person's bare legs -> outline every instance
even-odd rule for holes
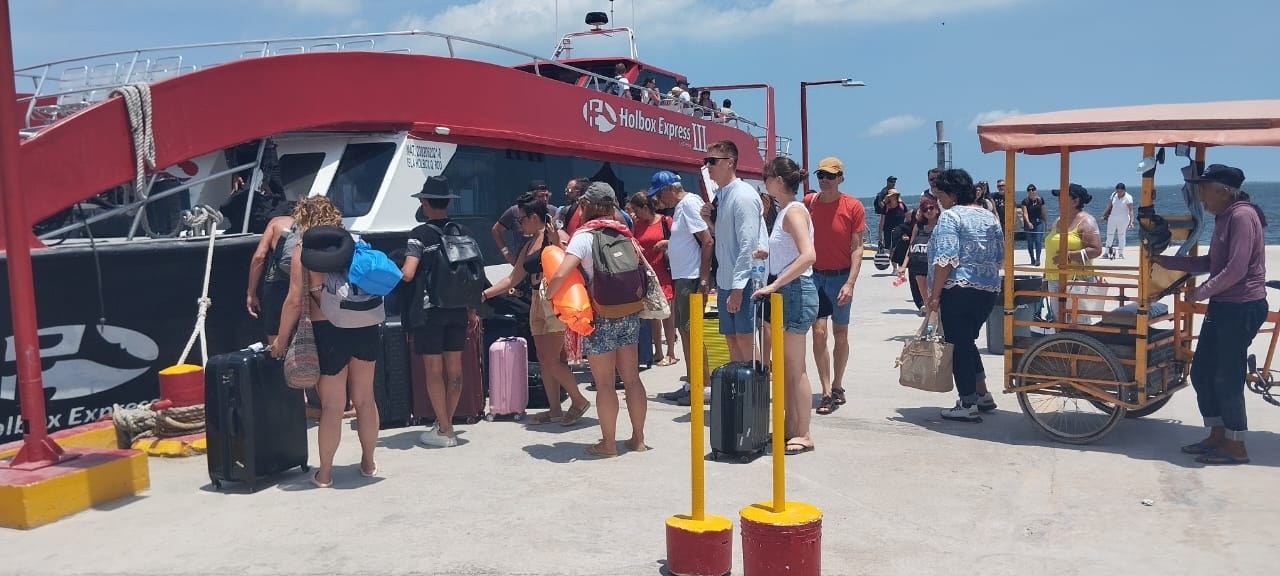
[[[667,319],[662,320],[663,333],[666,340],[666,358],[672,360],[676,359],[675,350],[675,346],[677,338],[677,332],[675,329],[675,320],[674,315],[668,315]],[[673,308],[674,302],[669,300],[668,305]]]
[[[818,318],[812,326],[813,354],[816,368],[822,391],[822,396],[830,396],[832,388],[831,371],[831,353],[827,347],[829,318]]]
[[[806,349],[805,334],[786,332],[784,336],[785,404],[785,435],[787,444],[803,444],[809,446],[814,445],[810,436],[810,426],[812,413],[811,386],[806,370]]]
[[[654,320],[643,320],[642,318],[641,322],[650,322],[650,342],[640,342],[638,345],[642,346],[647,345],[651,347],[654,362],[656,363],[664,358],[662,350],[662,335],[663,324],[662,320],[652,319]]]
[[[449,407],[447,387],[445,382],[444,359],[443,355],[431,354],[421,356],[425,371],[427,390],[436,419],[436,433],[443,435],[452,434],[452,412]]]
[[[346,402],[346,384],[348,369],[344,368],[338,375],[322,375],[317,386],[320,400],[322,405],[317,434],[320,465],[314,477],[317,482],[328,485],[332,480],[332,467],[334,458],[340,442],[343,413]]]
[[[463,381],[462,352],[445,351],[443,355],[444,373],[447,390],[448,414],[450,425],[448,429],[452,435],[452,421],[462,393]]]
[[[619,403],[615,383],[616,371],[615,373],[616,356],[614,352],[602,354],[588,355],[588,362],[596,388],[596,411],[603,438],[598,445],[601,451],[610,454],[617,454],[616,439],[616,422],[619,410]],[[632,346],[631,362],[636,365],[637,374],[638,368],[635,346]]]
[[[832,322],[835,342],[833,351],[834,369],[834,374],[831,383],[831,387],[843,389],[843,377],[845,373],[850,354],[849,335],[849,325],[839,325]]]
[[[366,361],[353,358],[348,365],[348,386],[350,390],[350,400],[356,412],[358,437],[361,445],[361,471],[368,474],[377,469],[374,457],[374,450],[377,444],[380,421],[374,397],[373,385],[375,370],[375,362]]]
[[[541,367],[546,394],[552,416],[556,418],[562,417],[563,411],[559,397],[559,392],[562,388],[568,394],[572,407],[584,407],[589,403],[577,385],[572,372],[562,355],[565,333],[558,332],[534,336],[538,359]]]
[[[731,361],[747,362],[752,360],[754,343],[752,334],[737,334],[725,335],[726,340]]]
[[[639,371],[636,346],[627,345],[621,347],[614,352],[617,364],[617,369],[624,385],[627,406],[632,427],[632,435],[626,444],[629,449],[634,451],[647,449],[644,446],[644,427],[647,414],[647,407],[648,403],[647,392],[640,378]]]

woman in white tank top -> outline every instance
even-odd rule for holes
[[[799,185],[808,175],[789,158],[777,157],[767,163],[763,170],[766,191],[778,201],[780,209],[768,242],[768,251],[757,249],[755,258],[768,258],[769,283],[755,292],[752,298],[766,298],[774,292],[781,294],[783,303],[785,416],[786,453],[790,455],[814,450],[814,444],[810,436],[811,397],[812,391],[806,372],[806,334],[817,318],[818,298],[816,287],[811,277],[812,264],[817,259],[813,244],[813,228],[810,216],[797,197]]]

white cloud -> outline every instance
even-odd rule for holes
[[[773,30],[782,35],[795,26],[837,26],[858,23],[920,20],[953,14],[1004,8],[1027,0],[757,0],[731,9],[721,3],[689,2],[685,0],[630,0],[617,3],[612,25],[634,27],[642,46],[651,40],[687,40],[691,32],[701,40],[738,39],[746,41],[758,39],[758,31]],[[555,35],[586,28],[582,19],[588,11],[607,10],[608,6],[597,0],[546,0],[513,2],[509,0],[474,0],[468,3],[452,6],[431,17],[409,12],[399,20],[399,28],[426,30],[495,42],[548,56],[554,48]],[[695,30],[675,23],[697,23]],[[297,3],[320,0],[290,0]],[[557,3],[559,8],[557,32]]]
[[[874,124],[866,130],[866,135],[875,137],[904,132],[917,128],[924,124],[924,119],[914,115],[906,114],[908,115],[899,115],[886,118]]]
[[[332,16],[347,16],[361,12],[361,0],[270,0],[272,4],[284,7],[297,13],[307,15]]]
[[[977,114],[970,123],[970,128],[976,129],[979,125],[1000,120],[1004,118],[1021,114],[1019,110],[1014,109],[1010,110],[993,110],[982,112]]]

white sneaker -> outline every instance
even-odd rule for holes
[[[979,396],[976,405],[977,409],[982,412],[989,412],[995,410],[997,407],[992,394],[989,392]]]
[[[457,445],[457,441],[455,437],[448,435],[443,435],[434,430],[425,431],[419,438],[419,442],[425,446],[442,447],[453,447]]]
[[[958,400],[953,408],[941,410],[941,415],[942,419],[969,422],[980,422],[982,421],[978,414],[977,404],[965,404],[962,400]]]

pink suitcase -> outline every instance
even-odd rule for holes
[[[487,371],[489,387],[489,413],[486,418],[491,421],[500,416],[512,416],[516,420],[523,418],[528,402],[528,362],[526,341],[519,337],[506,337],[497,339],[489,348]]]

